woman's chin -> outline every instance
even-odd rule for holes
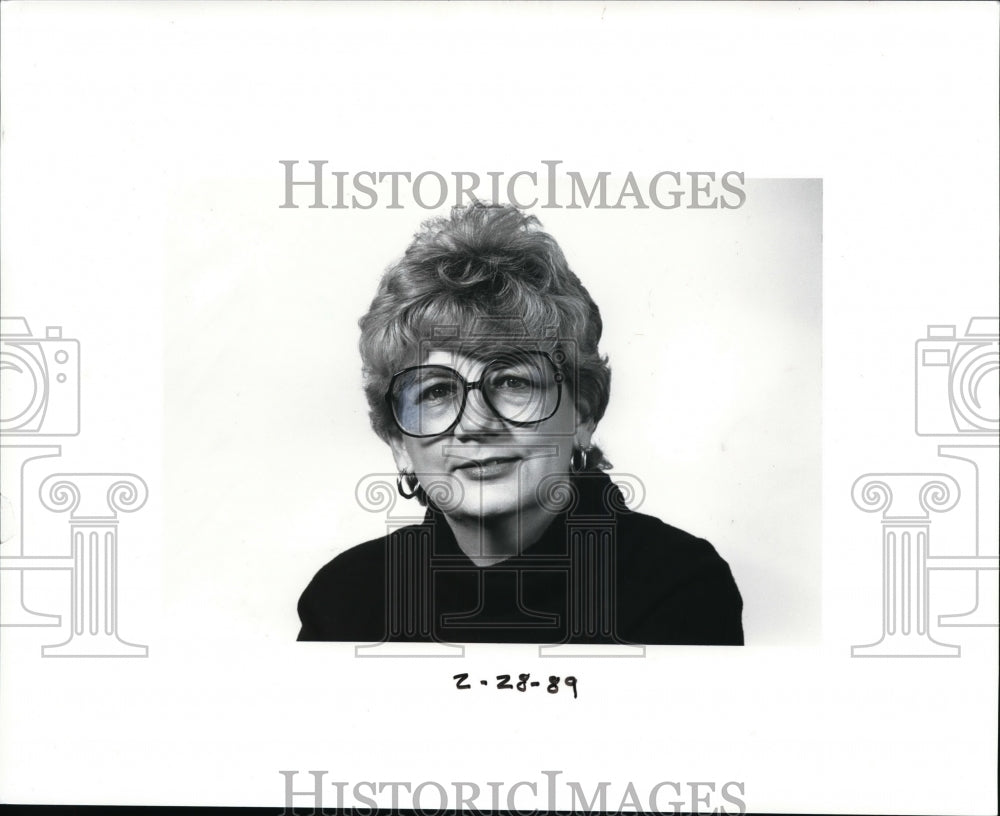
[[[466,488],[460,500],[451,507],[441,507],[447,516],[456,520],[473,520],[487,522],[491,519],[499,519],[515,515],[518,511],[520,503],[516,485],[480,485]]]
[[[534,514],[540,509],[553,513],[560,510],[549,495],[553,488],[549,482],[555,474],[545,474],[541,479],[537,473],[530,474],[514,472],[498,478],[487,479],[471,478],[462,472],[457,478],[442,480],[442,486],[446,485],[447,489],[437,494],[432,490],[428,491],[436,506],[449,518],[455,521],[480,521],[487,524],[491,519],[499,522],[522,513]]]
[[[485,524],[511,517],[517,514],[518,508],[517,504],[512,502],[485,502],[480,505],[468,505],[464,504],[452,511],[445,513],[448,517],[458,520],[476,521]]]

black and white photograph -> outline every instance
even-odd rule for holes
[[[476,201],[425,221],[406,251],[382,276],[370,308],[360,319],[362,374],[372,430],[390,449],[398,474],[395,481],[361,480],[357,491],[359,502],[386,506],[390,526],[385,536],[349,549],[318,571],[299,601],[300,640],[393,641],[743,645],[742,599],[728,564],[708,542],[629,507],[607,456],[594,439],[611,398],[612,368],[599,346],[604,326],[599,306],[568,264],[560,246],[528,209]],[[692,341],[719,329],[743,338],[744,352],[720,356],[710,350],[696,363],[715,372],[728,394],[687,381],[692,401],[719,400],[731,427],[737,417],[760,423],[749,433],[715,430],[721,452],[772,436],[782,412],[748,417],[745,402],[782,393],[803,430],[779,443],[796,452],[772,455],[772,469],[781,458],[795,461],[806,480],[800,500],[813,510],[796,537],[815,556],[818,489],[819,393],[820,185],[794,182],[786,187],[784,235],[775,235],[768,263],[749,257],[775,284],[743,323],[720,297],[716,316],[689,330]],[[667,389],[682,373],[667,365],[655,368],[639,402],[617,412],[616,434],[658,446],[668,458],[674,403],[686,400]],[[644,265],[623,246],[619,260],[635,273],[636,285],[625,289],[623,302],[637,304],[641,281],[649,281],[647,331],[653,343],[677,331],[664,325],[675,305],[668,239],[666,260]],[[778,375],[748,381],[756,357],[767,356],[768,373],[774,372],[776,348],[766,348],[774,332],[784,332],[785,359]],[[748,218],[723,218],[716,229],[729,249],[743,243],[747,256],[755,244],[742,234]],[[645,484],[662,485],[649,462],[645,478],[627,473],[622,484],[636,503],[647,501]],[[417,525],[393,524],[410,510],[399,498],[428,509]],[[800,582],[815,585],[816,558],[801,558]],[[608,208],[605,176],[597,176],[595,208]],[[728,204],[727,210],[745,206],[749,195],[742,185]],[[641,380],[643,373],[624,361],[625,382]],[[785,518],[786,530],[771,534],[778,548],[796,520]],[[750,185],[772,203],[775,185]],[[703,195],[705,209],[719,209],[720,197]],[[802,598],[797,611],[815,615],[816,605]],[[721,474],[740,467],[719,456]],[[292,204],[293,167],[290,162],[286,182]],[[779,597],[781,576],[776,576],[769,595]],[[629,429],[621,420],[631,417],[642,425]],[[573,187],[567,207],[580,206]],[[709,509],[717,519],[728,506]],[[786,256],[774,263],[776,245]]]
[[[996,810],[1000,435],[998,7],[990,3],[115,2],[0,3],[0,804],[14,812],[109,812],[132,805],[261,813],[412,811],[990,814]]]

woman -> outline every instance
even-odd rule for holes
[[[399,494],[428,506],[423,524],[408,526],[342,553],[319,571],[300,598],[301,640],[489,642],[620,642],[644,644],[743,644],[741,597],[728,567],[711,545],[652,517],[629,511],[621,493],[604,472],[610,465],[591,439],[609,399],[610,369],[597,350],[603,327],[599,310],[539,221],[512,207],[476,204],[425,224],[402,258],[385,272],[369,312],[360,320],[364,381],[373,429],[393,450]]]

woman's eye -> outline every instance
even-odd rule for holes
[[[496,387],[507,390],[520,390],[530,387],[529,381],[523,378],[511,375],[506,375],[498,379]]]
[[[420,396],[421,401],[432,401],[448,399],[455,393],[454,385],[450,383],[439,383],[428,386],[421,391]]]

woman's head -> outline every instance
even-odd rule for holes
[[[368,313],[360,320],[364,384],[374,431],[391,446],[403,470],[410,463],[417,474],[438,459],[464,451],[497,454],[506,446],[523,453],[525,443],[558,451],[547,458],[547,470],[567,467],[574,448],[588,448],[592,431],[607,407],[611,371],[597,349],[603,327],[598,307],[568,265],[558,243],[541,229],[538,220],[512,207],[476,204],[425,223],[401,259],[386,269]],[[421,375],[454,373],[452,384],[483,382],[463,392],[464,410],[454,425],[402,430],[387,396],[394,374],[420,364],[440,366],[415,373]],[[496,412],[502,400],[495,378],[511,360],[554,375],[560,402],[550,416],[543,416],[554,403],[540,413]],[[587,467],[607,466],[599,451],[591,451]],[[445,428],[438,436],[420,436],[421,432],[435,433]]]

